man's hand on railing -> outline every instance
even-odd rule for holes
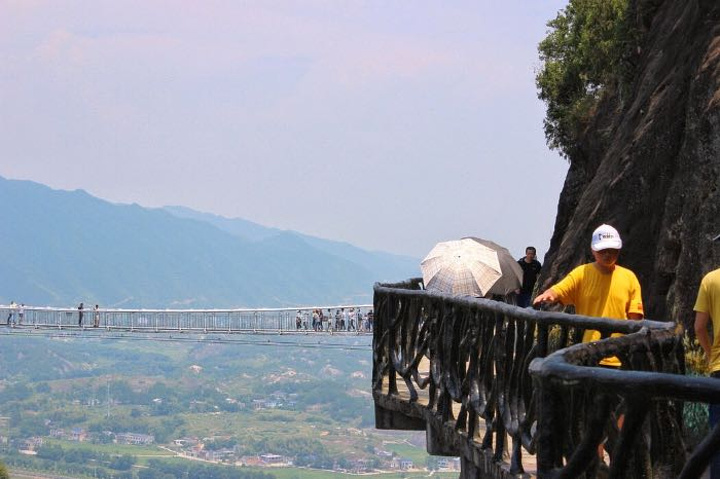
[[[533,308],[540,309],[543,305],[550,304],[554,304],[558,302],[558,296],[556,292],[551,288],[541,294],[535,297],[533,301]]]

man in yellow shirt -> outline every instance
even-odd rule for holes
[[[604,223],[594,231],[591,240],[591,249],[595,261],[575,268],[565,278],[535,298],[534,306],[543,302],[573,304],[577,314],[623,320],[634,319],[641,320],[644,315],[640,284],[632,270],[617,265],[619,251],[622,247],[622,241],[616,229]],[[601,339],[600,331],[586,330],[583,336],[583,343]],[[613,356],[600,360],[600,365],[618,368],[621,364],[618,358]],[[624,413],[617,411],[617,429],[621,430],[624,422]],[[598,455],[602,463],[604,455],[604,446],[602,442],[598,447]]]
[[[694,328],[696,336],[704,351],[707,359],[709,372],[712,377],[720,377],[720,267],[704,276],[700,285],[694,308],[695,314]],[[710,466],[710,479],[720,479],[720,455],[716,455],[713,459]],[[720,404],[711,404],[709,408],[710,416],[710,424],[713,428],[720,419]],[[713,337],[711,342],[707,327],[712,321]],[[720,241],[720,234],[713,241]]]
[[[573,304],[577,314],[589,316],[626,320],[643,318],[643,308],[640,284],[632,270],[617,265],[619,251],[622,247],[622,241],[616,229],[604,223],[592,233],[591,248],[595,261],[575,268],[565,278],[535,298],[534,304],[545,302],[552,303]],[[598,331],[586,330],[582,342],[588,342],[600,339],[601,335]],[[599,364],[618,367],[620,363],[616,357],[604,358]]]

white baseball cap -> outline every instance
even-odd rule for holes
[[[592,250],[597,252],[606,249],[622,249],[622,241],[618,232],[615,228],[607,224],[603,224],[596,229],[592,234],[591,247]]]

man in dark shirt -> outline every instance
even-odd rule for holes
[[[528,307],[530,304],[531,297],[537,278],[542,266],[540,262],[536,260],[536,248],[532,246],[528,246],[525,251],[526,255],[518,260],[518,262],[523,271],[523,281],[521,289],[518,292],[517,304],[521,307]]]

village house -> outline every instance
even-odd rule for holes
[[[351,472],[356,474],[373,472],[374,470],[373,464],[374,462],[372,459],[361,458],[353,462],[353,466]]]
[[[83,442],[87,440],[88,436],[87,432],[81,428],[73,428],[70,432],[66,437],[69,441]]]
[[[260,457],[262,464],[266,466],[287,466],[292,465],[292,460],[285,456],[274,454],[261,454]]]
[[[228,463],[233,461],[235,457],[235,453],[234,449],[223,448],[225,449],[216,450],[212,451],[207,451],[208,455],[207,459],[214,462],[224,462]]]
[[[460,470],[460,461],[459,457],[438,457],[437,460],[437,466],[439,470],[455,471]]]
[[[246,466],[253,467],[259,467],[263,465],[262,460],[256,454],[251,456],[242,456],[236,463],[236,465]]]
[[[135,433],[127,432],[125,433],[118,433],[116,436],[116,442],[120,444],[145,445],[152,444],[155,440],[154,436],[150,435]]]
[[[412,460],[408,458],[404,458],[394,457],[390,464],[390,468],[405,471],[412,469],[414,465]]]

